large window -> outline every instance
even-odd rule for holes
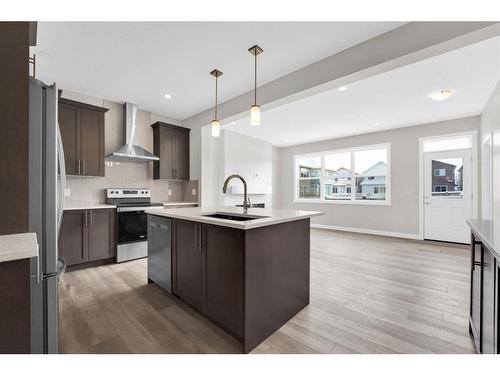
[[[299,174],[298,183],[299,187],[298,194],[301,199],[318,199],[320,198],[321,164],[321,156],[306,156],[297,158],[297,162]]]
[[[350,203],[373,204],[390,204],[390,144],[384,144],[324,152],[316,154],[300,155],[295,155],[295,173],[296,179],[295,200],[322,203]]]

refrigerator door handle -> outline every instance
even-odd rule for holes
[[[61,228],[64,206],[64,199],[66,187],[66,173],[64,153],[64,149],[58,121],[57,122],[57,142],[58,158],[60,178],[61,183],[60,188],[58,200],[57,228],[57,234],[59,237],[60,228]]]
[[[37,284],[40,284],[42,280],[41,274],[40,261],[40,255],[39,255],[35,258],[37,258],[36,263],[37,261],[37,273],[36,278]]]

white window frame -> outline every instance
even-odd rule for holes
[[[388,206],[392,206],[391,199],[391,143],[372,144],[340,149],[328,150],[319,152],[300,154],[294,155],[293,163],[294,173],[294,203],[334,204],[363,205]],[[387,152],[387,159],[386,186],[386,200],[369,200],[355,199],[356,189],[356,178],[351,178],[351,200],[324,200],[324,183],[325,161],[325,156],[333,154],[351,152],[351,170],[354,170],[354,152],[359,151],[363,151],[375,149],[386,148]],[[321,156],[320,190],[320,198],[299,198],[299,182],[300,172],[298,166],[299,158]]]

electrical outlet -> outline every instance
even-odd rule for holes
[[[64,193],[65,197],[69,197],[71,193],[69,188],[66,188]]]
[[[196,189],[193,188],[192,191],[192,195],[195,196],[197,192],[196,193]]]
[[[168,196],[171,196],[172,194],[172,190],[170,189],[168,189]]]

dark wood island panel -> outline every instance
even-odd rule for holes
[[[245,240],[245,323],[244,346],[245,354],[252,350],[309,304],[310,296],[310,219],[295,221],[247,230]]]
[[[245,230],[178,219],[173,219],[172,263],[173,279],[173,293],[242,342],[242,350],[247,354],[309,304],[310,268],[310,218],[298,220]]]

